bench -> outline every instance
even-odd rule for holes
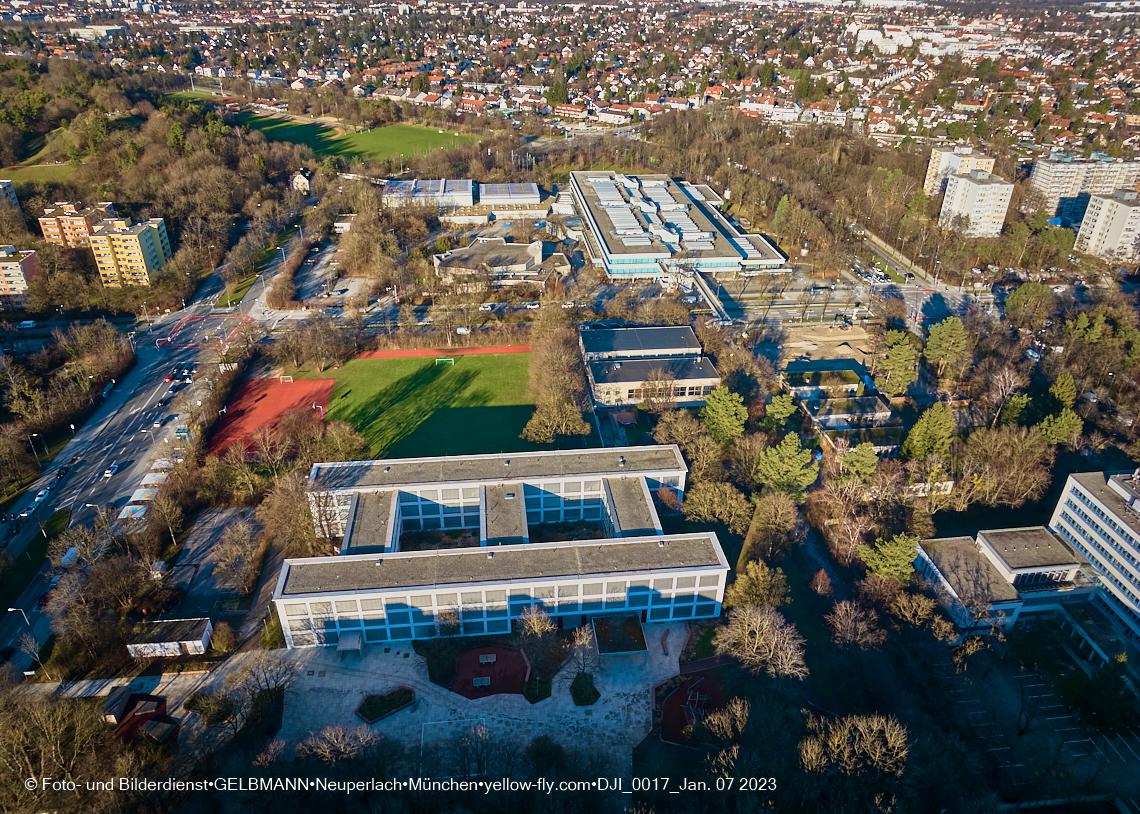
[[[491,682],[491,677],[474,677],[473,680],[473,686],[477,688],[480,687],[486,687],[490,686]]]
[[[483,654],[479,656],[479,664],[489,664],[496,663],[497,659],[497,654]]]

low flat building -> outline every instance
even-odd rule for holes
[[[458,285],[470,288],[485,283],[497,288],[523,284],[544,285],[553,274],[562,275],[569,273],[571,264],[562,253],[549,251],[555,244],[547,244],[540,240],[527,244],[509,243],[504,238],[481,238],[466,247],[435,255],[433,261],[442,282],[448,285]]]
[[[664,397],[666,388],[671,391],[671,397],[679,407],[699,407],[705,404],[708,395],[720,385],[720,377],[711,361],[705,357],[681,357],[592,362],[587,365],[587,373],[594,401],[598,404],[608,406],[638,405],[659,392]]]
[[[918,545],[916,570],[930,581],[957,626],[967,633],[994,626],[1011,629],[1022,615],[1052,613],[1070,604],[1089,603],[1098,588],[1084,571],[1088,564],[1065,541],[1044,526],[979,531],[976,538],[958,537],[924,540]]]
[[[719,617],[729,566],[715,533],[663,535],[654,500],[661,487],[683,494],[687,470],[676,445],[609,449],[316,464],[310,473],[309,492],[318,534],[343,537],[340,556],[285,560],[273,596],[289,647],[336,646],[344,635],[363,635],[364,645],[435,636],[459,618],[462,636],[508,633],[522,612],[541,607],[561,626],[580,625],[599,615],[636,613],[645,623]],[[437,532],[457,535],[466,528],[472,542],[461,547],[403,550],[400,543],[405,532]],[[569,522],[595,525],[599,538],[532,543],[532,535],[546,524]]]
[[[416,180],[391,180],[384,185],[382,199],[384,204],[390,206],[428,206],[442,208],[474,206],[474,185],[472,181],[463,179],[418,179]]]
[[[140,631],[130,638],[127,645],[128,653],[135,658],[172,657],[187,655],[203,655],[208,650],[213,630],[212,622],[208,617],[200,618],[178,619],[144,623]]]
[[[288,647],[337,646],[342,635],[363,631],[365,644],[435,637],[458,616],[463,636],[509,633],[522,613],[540,607],[561,627],[577,626],[601,615],[638,613],[644,623],[719,617],[729,565],[714,533],[499,546],[492,549],[463,549],[285,560],[273,596]]]
[[[584,248],[591,259],[613,281],[652,280],[677,268],[718,276],[735,277],[738,273],[780,268],[786,257],[761,235],[742,233],[718,208],[723,202],[710,187],[675,181],[665,175],[626,175],[609,172],[572,171],[570,185],[576,209],[583,221]]]
[[[690,326],[657,326],[649,327],[585,330],[580,332],[580,342],[592,396],[596,404],[607,406],[624,406],[640,404],[652,395],[664,395],[664,388],[670,389],[672,399],[681,407],[697,407],[705,404],[707,395],[720,385],[720,377],[711,360],[701,355],[702,348]]]

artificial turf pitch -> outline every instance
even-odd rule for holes
[[[529,391],[528,370],[532,353],[513,353],[492,355],[454,356],[454,364],[435,365],[435,357],[380,359],[354,359],[339,369],[297,375],[336,379],[326,418],[347,422],[361,432],[375,457],[417,457],[527,451],[549,448],[525,442],[519,436],[535,409]]]

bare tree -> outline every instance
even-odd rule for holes
[[[675,395],[676,381],[672,373],[662,367],[655,367],[650,370],[642,387],[643,400],[649,412],[655,414],[660,414],[677,409],[677,400]]]
[[[536,606],[526,608],[520,615],[518,620],[522,635],[528,637],[542,638],[553,633],[556,629],[556,624],[542,608]]]
[[[846,648],[873,649],[882,644],[887,635],[877,624],[877,615],[872,609],[854,601],[843,600],[835,603],[833,612],[824,617],[832,631],[832,642]]]
[[[241,520],[224,528],[220,541],[214,547],[210,555],[215,565],[214,571],[220,585],[243,594],[250,590],[259,564],[257,555],[260,547],[258,540],[253,536],[253,530],[249,523]]]
[[[17,640],[17,648],[19,652],[30,657],[51,680],[53,678],[46,669],[41,657],[42,643],[30,632],[26,631],[21,633]]]
[[[184,516],[182,507],[175,497],[164,492],[160,492],[150,503],[149,510],[154,521],[160,523],[168,531],[173,546],[177,544],[176,534],[182,527]]]
[[[375,748],[383,738],[365,726],[349,727],[335,725],[326,727],[319,732],[311,733],[297,745],[297,755],[301,758],[312,758],[329,765],[349,760],[356,760]]]
[[[718,652],[734,656],[750,669],[756,672],[763,670],[773,677],[805,678],[809,672],[804,659],[804,640],[796,628],[772,607],[744,606],[730,610],[727,624],[715,634],[714,644]]]

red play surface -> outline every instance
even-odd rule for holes
[[[707,672],[693,674],[687,681],[667,697],[662,706],[662,740],[686,746],[687,740],[684,734],[685,727],[693,721],[694,717],[718,710],[725,706],[726,700],[722,686],[716,677]]]
[[[356,358],[366,359],[425,357],[447,357],[473,355],[518,353],[528,353],[533,349],[528,345],[520,346],[502,346],[494,347],[423,349],[373,351],[359,354]]]
[[[456,673],[451,686],[451,691],[470,699],[505,693],[522,694],[528,671],[527,664],[520,652],[496,646],[484,646],[469,650],[460,655],[456,664]],[[485,687],[475,687],[472,680],[476,677],[491,677],[490,685]],[[480,664],[479,656],[493,654],[497,657],[494,664]]]
[[[230,401],[211,442],[210,453],[221,455],[234,443],[248,444],[252,432],[263,426],[275,426],[282,415],[294,408],[312,409],[313,403],[327,408],[336,379],[309,379],[283,383],[275,379],[255,379],[244,384]]]

